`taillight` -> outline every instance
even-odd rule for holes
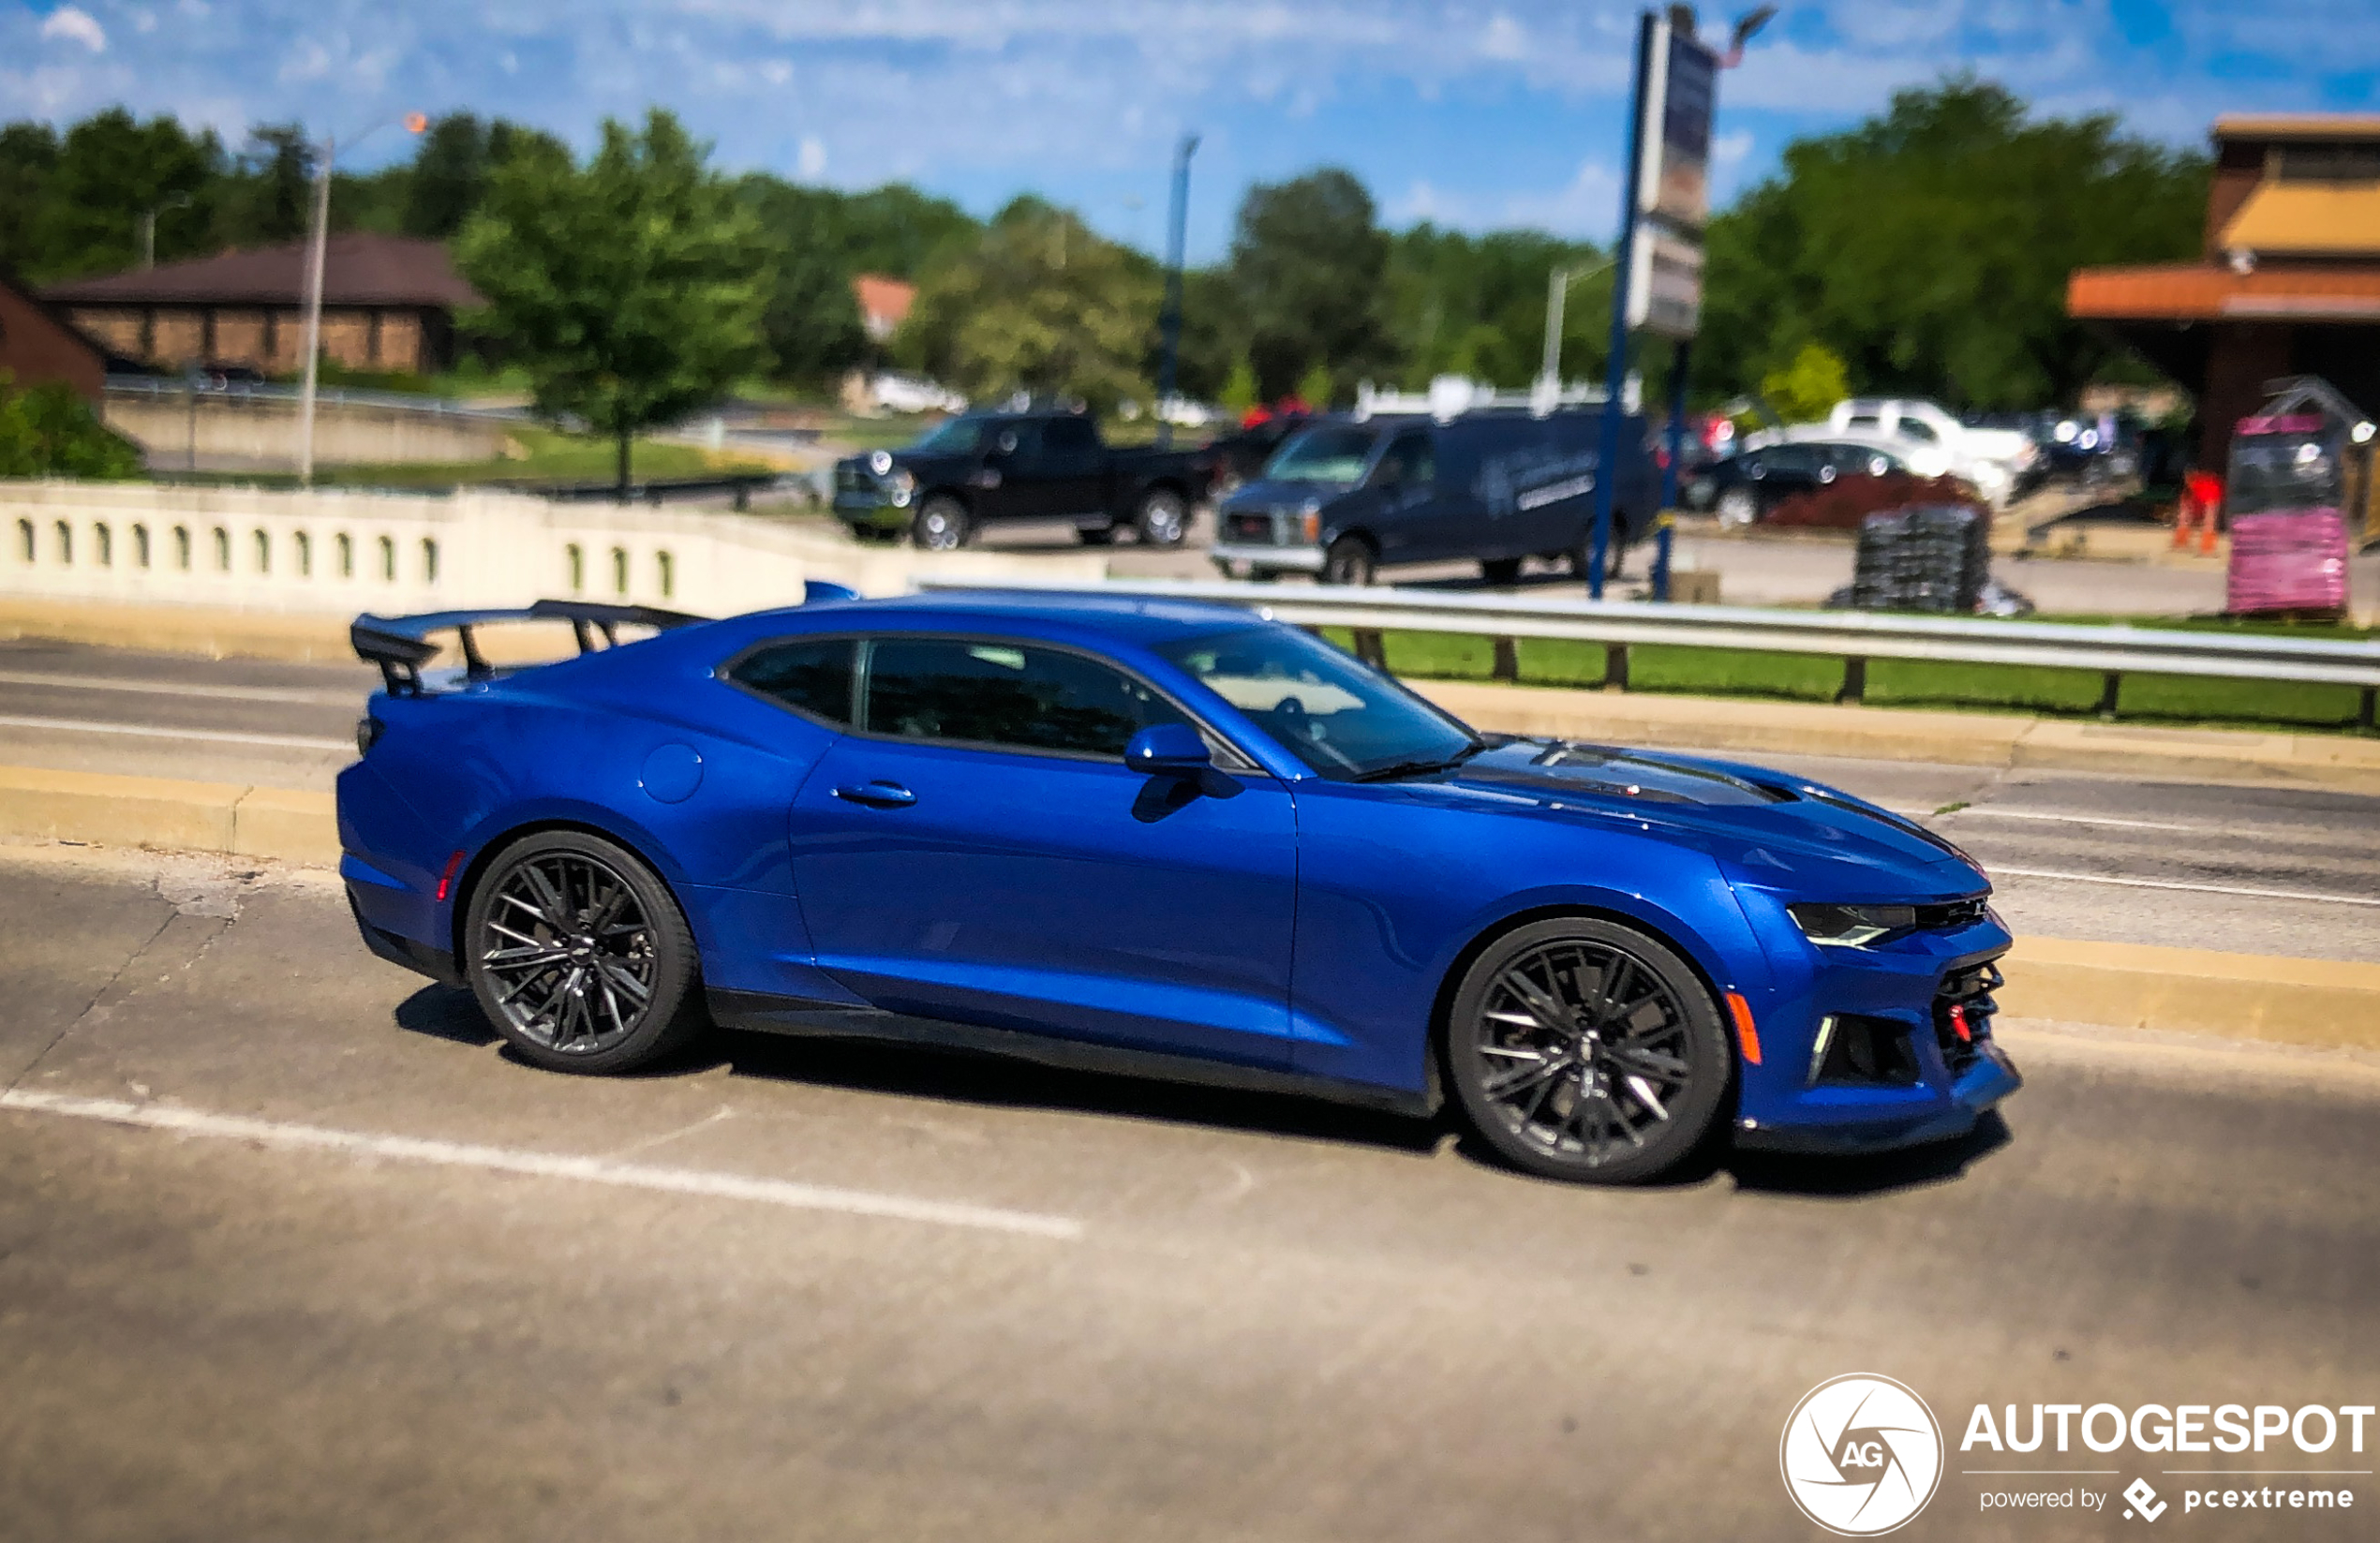
[[[452,853],[445,866],[438,883],[435,896],[436,902],[444,903],[449,898],[455,876],[463,861],[465,854],[464,851],[458,850]]]

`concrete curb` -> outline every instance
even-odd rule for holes
[[[1995,767],[2103,771],[2197,782],[2270,783],[2380,795],[2380,740],[2345,736],[2085,723],[2015,716],[1644,694],[1437,680],[1411,680],[1407,684],[1477,727],[1502,732],[1693,749],[1921,761]]]
[[[2018,940],[2004,967],[2010,982],[1999,996],[2008,1016],[2164,1031],[2325,1048],[2380,1049],[2380,965],[2257,956],[2034,937]],[[0,839],[55,840],[219,853],[333,867],[339,857],[335,802],[331,794],[290,790],[0,766]]]
[[[0,838],[69,841],[246,856],[314,866],[335,866],[340,857],[335,801],[329,794],[240,785],[0,766]]]
[[[350,616],[229,611],[193,605],[95,603],[86,601],[9,598],[0,601],[0,640],[36,639],[216,658],[243,657],[290,662],[354,661],[349,636]]]

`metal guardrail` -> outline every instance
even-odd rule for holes
[[[2107,627],[1829,611],[1806,611],[1436,593],[1391,587],[1349,588],[1222,582],[1112,581],[1100,585],[1023,586],[1071,592],[1215,601],[1243,606],[1269,617],[1305,627],[1334,626],[1352,630],[1359,655],[1383,668],[1382,632],[1406,631],[1484,636],[1495,640],[1494,679],[1518,680],[1516,640],[1536,637],[1598,643],[1607,647],[1606,687],[1626,690],[1631,645],[1728,648],[1838,658],[1844,662],[1838,703],[1863,699],[1869,659],[2051,667],[2101,673],[2104,678],[2099,712],[2112,718],[2121,678],[2133,673],[2359,687],[2359,725],[2373,728],[2380,685],[2380,644]],[[919,586],[937,589],[974,587],[952,581],[928,579]]]
[[[111,394],[149,397],[182,402],[195,396],[201,400],[295,403],[302,393],[298,388],[257,381],[231,381],[217,385],[193,381],[187,377],[115,376],[108,377],[104,389]],[[317,390],[318,407],[351,406],[438,417],[518,422],[532,418],[524,408],[482,406],[427,394],[326,387]]]

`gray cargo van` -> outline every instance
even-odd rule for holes
[[[1480,411],[1442,423],[1423,416],[1320,419],[1285,441],[1256,480],[1236,490],[1222,503],[1212,559],[1228,576],[1266,579],[1287,572],[1315,573],[1323,583],[1368,585],[1381,567],[1475,560],[1488,583],[1511,583],[1528,556],[1566,560],[1583,576],[1592,541],[1601,412],[1589,408],[1535,416],[1523,411]],[[1616,573],[1619,553],[1650,527],[1658,499],[1658,474],[1647,450],[1644,420],[1624,419],[1610,562]]]

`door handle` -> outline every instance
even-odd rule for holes
[[[916,796],[913,792],[898,783],[885,779],[874,779],[863,785],[840,786],[833,790],[834,796],[868,807],[888,809],[908,807],[916,803]]]

